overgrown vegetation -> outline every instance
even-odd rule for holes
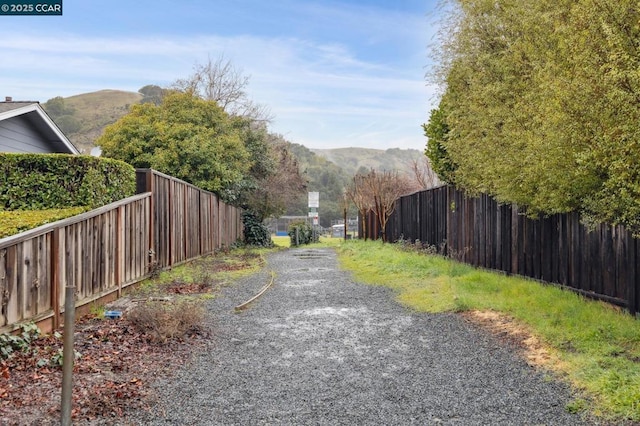
[[[89,315],[78,318],[75,329],[75,346],[82,355],[74,365],[74,423],[92,423],[98,420],[113,422],[130,408],[143,409],[147,403],[151,384],[159,377],[169,376],[175,372],[175,366],[187,362],[196,351],[205,348],[204,339],[209,333],[208,324],[203,321],[205,300],[214,297],[221,286],[228,285],[238,278],[252,273],[262,266],[264,250],[252,249],[222,250],[214,256],[207,256],[160,273],[157,277],[148,280],[138,289],[129,291],[125,298],[113,303],[126,305],[122,319],[109,320],[104,317],[105,309],[112,309],[113,305],[106,306],[94,305]],[[52,424],[59,416],[59,400],[50,396],[59,393],[61,384],[62,336],[58,331],[41,337],[36,326],[30,323],[17,335],[0,335],[0,423],[14,424],[17,418],[21,424]],[[4,353],[13,354],[7,358]]]
[[[253,213],[245,210],[242,214],[242,219],[244,227],[244,243],[250,246],[263,247],[272,247],[273,245],[270,232],[261,220]]]
[[[126,317],[126,319],[134,328],[137,332],[145,334],[152,343],[165,343],[170,340],[177,338],[181,338],[191,332],[198,332],[201,328],[204,316],[204,310],[202,303],[192,300],[180,300],[176,302],[166,301],[149,301],[138,306],[130,311]]]
[[[0,358],[4,359],[8,359],[16,352],[25,352],[29,350],[32,342],[40,336],[40,329],[33,323],[22,324],[19,334],[4,333],[0,334]]]
[[[497,0],[456,0],[447,2],[449,15],[443,22],[439,47],[434,54],[438,64],[433,74],[445,93],[425,129],[429,140],[427,151],[441,178],[471,192],[486,192],[500,201],[526,206],[530,214],[549,214],[580,210],[586,219],[624,225],[640,234],[640,125],[640,49],[640,11],[635,0],[543,0],[532,2]]]
[[[524,279],[476,269],[448,258],[416,251],[413,245],[384,245],[379,242],[350,241],[339,246],[341,266],[353,271],[357,280],[394,289],[400,302],[416,310],[430,312],[462,312],[475,310],[501,312],[527,328],[547,347],[550,359],[546,366],[556,372],[559,378],[569,381],[578,395],[577,400],[566,408],[574,411],[587,407],[606,421],[640,421],[640,324],[637,319],[606,304],[585,299],[575,293]],[[437,252],[437,248],[426,248],[427,252]]]
[[[135,171],[131,166],[121,161],[96,157],[55,154],[22,154],[0,153],[0,209],[9,210],[32,210],[59,209],[79,206],[98,207],[133,195],[135,191]]]

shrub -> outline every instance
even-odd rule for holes
[[[313,230],[312,226],[305,222],[301,221],[291,223],[288,229],[288,234],[290,238],[291,246],[297,246],[299,245],[308,244],[319,241],[319,234]]]
[[[88,207],[71,207],[73,208],[61,209],[42,210],[30,211],[0,211],[0,238],[2,238],[22,232],[36,227],[80,214],[88,210]]]
[[[135,190],[135,171],[132,166],[117,160],[87,156],[55,154],[22,154],[0,153],[0,209],[9,210],[40,210],[81,206],[98,207],[134,194]]]
[[[201,302],[187,300],[183,300],[178,302],[150,301],[140,305],[130,311],[125,317],[128,322],[139,332],[147,336],[150,341],[157,343],[165,343],[169,340],[182,337],[191,332],[196,332],[200,327],[204,317],[204,309]]]
[[[244,227],[244,243],[250,246],[267,247],[273,247],[273,244],[269,230],[258,218],[256,214],[250,211],[244,211],[242,214],[242,219]]]

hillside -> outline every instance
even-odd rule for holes
[[[87,93],[64,98],[53,98],[42,105],[47,112],[61,128],[65,134],[82,153],[88,154],[94,146],[94,142],[106,126],[113,123],[128,112],[131,105],[138,103],[142,100],[143,96],[139,93],[115,90],[102,90],[95,92]]]
[[[309,182],[308,190],[321,192],[321,221],[327,227],[331,220],[341,218],[338,203],[346,186],[358,171],[367,171],[373,168],[379,170],[396,170],[414,175],[411,170],[412,160],[422,161],[424,154],[418,150],[392,148],[385,150],[361,148],[321,149],[310,149],[292,142],[290,147],[302,170],[306,175]],[[106,126],[113,123],[128,112],[131,105],[138,103],[143,99],[143,94],[116,90],[102,90],[96,92],[81,94],[65,98],[58,97],[48,100],[43,106],[47,112],[82,153],[88,154],[95,146],[95,141],[102,133]],[[293,203],[288,214],[303,215],[308,211],[306,193]]]
[[[400,172],[411,173],[411,165],[414,160],[422,161],[424,154],[420,150],[392,148],[386,150],[351,147],[353,148],[323,149],[311,149],[312,152],[324,158],[342,168],[347,175],[351,176],[355,175],[357,171],[367,171],[372,168],[378,170],[396,170]]]
[[[65,98],[58,97],[48,100],[43,106],[47,112],[61,128],[65,134],[82,153],[90,153],[91,149],[95,146],[94,142],[99,137],[106,126],[113,123],[128,112],[131,105],[138,103],[142,100],[143,94],[117,90],[101,90],[99,91],[76,95]],[[372,168],[379,170],[397,170],[403,172],[410,172],[411,163],[415,159],[421,160],[424,155],[420,150],[392,148],[385,150],[362,148],[340,148],[338,149],[309,149],[314,153],[341,168],[347,176],[351,176],[360,170],[368,170]]]

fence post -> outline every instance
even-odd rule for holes
[[[75,355],[74,348],[75,303],[75,285],[67,283],[65,287],[65,315],[63,341],[63,371],[62,384],[61,407],[61,424],[65,426],[71,425],[73,378],[73,367]]]
[[[59,301],[60,295],[60,272],[61,268],[60,261],[61,263],[60,250],[60,228],[55,228],[52,234],[50,254],[51,262],[51,299],[53,311],[53,317],[52,326],[53,330],[58,329],[60,322],[60,305]]]
[[[117,257],[115,260],[116,264],[115,271],[115,279],[118,284],[117,296],[119,299],[122,295],[122,285],[124,274],[124,257],[125,253],[124,246],[124,206],[119,206],[116,211],[116,239],[115,243],[116,247],[115,252]]]
[[[627,273],[629,274],[627,290],[627,305],[630,313],[635,316],[640,311],[640,307],[638,303],[638,270],[637,266],[638,258],[638,240],[634,238],[627,233],[627,249],[629,253],[627,258],[632,260],[627,267],[631,270]]]

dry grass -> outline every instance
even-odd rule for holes
[[[191,301],[187,300],[167,302],[153,300],[139,305],[130,311],[125,319],[133,326],[135,330],[146,335],[151,342],[158,343],[164,343],[171,339],[180,338],[189,334],[200,331],[204,316],[204,309],[202,303],[198,301]]]

